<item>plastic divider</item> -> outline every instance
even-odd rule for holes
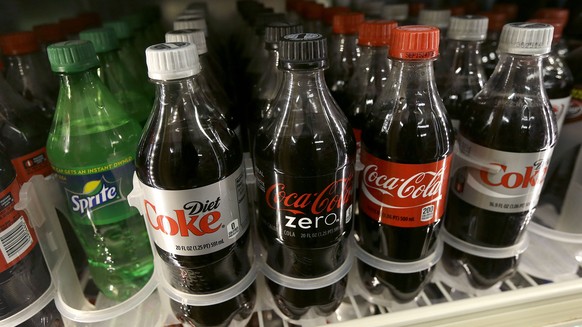
[[[485,247],[469,243],[453,236],[443,227],[440,232],[440,236],[444,242],[456,249],[475,256],[494,259],[501,259],[508,258],[522,254],[527,248],[529,244],[529,239],[526,233],[519,242],[514,245],[507,247]]]

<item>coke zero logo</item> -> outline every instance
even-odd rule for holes
[[[547,163],[544,166],[544,159],[539,159],[530,166],[525,167],[525,171],[507,171],[509,166],[496,163],[490,163],[493,165],[500,167],[502,173],[492,174],[483,170],[480,171],[480,179],[487,185],[496,187],[499,186],[510,189],[523,188],[523,189],[537,186],[542,184],[548,169]]]
[[[271,185],[266,191],[265,197],[267,205],[274,210],[286,211],[295,214],[306,214],[318,215],[324,213],[329,213],[336,209],[341,209],[342,205],[351,202],[351,184],[352,176],[344,179],[340,179],[332,182],[319,192],[313,193],[304,193],[300,194],[295,192],[288,192],[287,187],[284,183],[279,183]]]
[[[381,174],[377,165],[369,165],[364,170],[364,183],[367,188],[377,190],[383,194],[402,199],[408,198],[413,199],[422,198],[432,198],[440,194],[442,189],[443,177],[445,173],[446,166],[441,167],[439,171],[431,171],[419,172],[406,178]]]
[[[192,234],[196,236],[201,236],[216,232],[223,226],[220,222],[221,214],[218,210],[205,212],[205,209],[212,210],[218,208],[220,199],[219,197],[216,201],[211,202],[207,201],[204,204],[198,201],[193,201],[184,205],[184,209],[191,211],[186,215],[186,210],[173,210],[173,215],[171,216],[157,213],[155,205],[144,199],[147,220],[154,229],[171,236],[179,235],[186,238]]]

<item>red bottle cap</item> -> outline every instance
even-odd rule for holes
[[[392,30],[397,26],[397,22],[393,21],[368,21],[361,24],[359,28],[358,43],[359,45],[370,46],[388,46],[391,40]]]
[[[389,56],[396,59],[423,60],[434,58],[438,56],[439,42],[439,28],[432,26],[418,25],[399,26],[392,30],[392,40],[390,44]]]
[[[364,22],[364,13],[352,12],[354,13],[344,13],[333,16],[333,34],[357,34],[359,25]]]
[[[461,16],[466,14],[466,10],[464,6],[452,6],[448,9],[451,11],[451,16]]]
[[[483,12],[479,13],[480,16],[484,16],[488,18],[489,19],[488,26],[488,31],[500,32],[507,21],[507,17],[505,13],[499,12],[487,11],[489,12]]]
[[[50,44],[59,42],[67,40],[61,29],[60,25],[56,23],[37,25],[33,27],[33,31],[37,38],[40,42],[46,44]]]
[[[569,11],[568,9],[558,8],[544,8],[539,10],[535,13],[534,18],[555,19],[560,20],[564,25],[567,24],[569,16]]]
[[[564,24],[561,19],[543,18],[534,18],[527,21],[530,22],[543,23],[552,25],[554,28],[553,35],[553,39],[552,43],[554,44],[558,42],[562,36],[564,28]]]
[[[492,11],[505,13],[508,21],[513,21],[517,18],[518,14],[519,8],[517,4],[507,3],[498,3],[493,5]]]
[[[323,19],[324,7],[323,5],[318,3],[312,2],[307,2],[303,11],[303,16],[308,20],[321,20]]]
[[[101,18],[99,14],[95,12],[83,12],[85,13],[80,13],[77,17],[84,20],[86,28],[97,28],[102,26]]]
[[[71,35],[76,35],[83,30],[87,28],[86,21],[82,18],[76,17],[72,17],[74,18],[65,18],[60,20],[59,23],[63,32],[67,37]]]
[[[343,6],[336,6],[332,7],[324,8],[323,17],[323,22],[327,25],[332,25],[333,21],[333,17],[337,14],[350,12],[350,8]]]
[[[32,31],[26,31],[24,32],[16,32],[12,33],[4,34],[0,36],[0,46],[4,54],[9,56],[14,55],[21,55],[39,51],[40,47],[37,39],[35,35]]]

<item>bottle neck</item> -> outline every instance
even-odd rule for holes
[[[376,66],[379,64],[389,64],[388,55],[388,50],[389,50],[387,46],[370,46],[360,45],[360,56],[356,64],[359,67],[365,68],[366,67]]]
[[[485,75],[482,63],[480,48],[480,42],[472,41],[468,41],[450,40],[449,42],[454,45],[454,50],[451,70],[454,75],[467,75],[484,77]]]
[[[433,63],[435,59],[421,60],[408,60],[392,59],[392,68],[389,75],[389,78],[387,87],[396,90],[398,97],[405,97],[409,94],[425,95],[434,94],[438,94],[435,79]]]
[[[542,61],[546,56],[539,55],[535,56],[529,55],[520,55],[504,53],[499,53],[499,61],[494,71],[490,77],[484,88],[484,95],[491,91],[502,92],[509,92],[512,94],[519,94],[520,97],[528,94],[538,96],[542,93],[544,89],[542,77]]]
[[[359,53],[359,48],[357,44],[357,34],[336,34],[337,41],[336,46],[338,47],[334,50],[338,53],[342,54],[342,57],[356,57]]]
[[[90,97],[102,87],[104,86],[99,77],[97,71],[98,67],[96,67],[85,71],[74,73],[61,73],[60,94],[66,95],[65,98],[72,99],[79,97]]]
[[[326,84],[324,76],[324,71],[325,61],[316,61],[318,62],[302,63],[281,63],[284,65],[283,72],[283,88],[287,88],[290,94],[299,94],[305,98],[309,98],[312,96],[321,96],[325,93],[330,94]],[[306,66],[311,67],[313,68],[306,68]]]

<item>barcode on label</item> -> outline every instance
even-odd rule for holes
[[[422,209],[421,217],[421,221],[425,221],[430,220],[433,218],[434,214],[434,205],[430,205],[423,208]]]
[[[33,244],[33,240],[25,222],[24,217],[21,216],[15,223],[0,233],[0,249],[7,263],[9,263],[20,256],[23,253]]]

